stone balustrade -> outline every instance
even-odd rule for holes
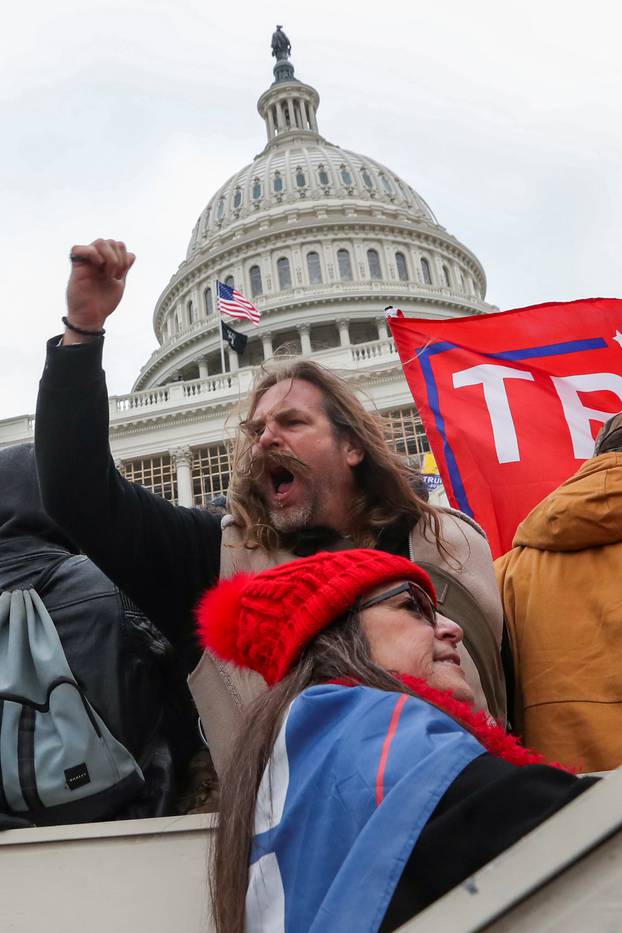
[[[253,368],[246,367],[236,372],[219,374],[202,379],[178,382],[109,398],[110,426],[126,424],[134,420],[138,421],[149,415],[176,411],[216,403],[220,406],[234,403],[247,394],[251,386],[253,375]],[[360,344],[334,347],[311,354],[311,358],[318,358],[329,368],[343,371],[356,370],[360,367],[371,366],[384,360],[398,362],[394,341],[391,337]],[[31,441],[34,436],[34,415],[26,415],[0,421],[0,447]]]

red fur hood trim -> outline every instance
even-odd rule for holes
[[[457,699],[448,691],[441,691],[429,685],[426,681],[401,673],[397,678],[417,696],[442,710],[458,722],[477,739],[488,752],[516,766],[523,767],[529,765],[547,765],[571,773],[576,773],[562,764],[547,761],[541,754],[522,745],[518,738],[510,735],[499,725],[491,720],[490,716],[482,710],[476,710],[466,703]],[[333,682],[348,686],[358,686],[355,681],[347,679],[341,679]]]

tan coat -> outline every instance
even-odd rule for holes
[[[440,514],[442,537],[452,557],[448,562],[439,555],[435,543],[424,536],[419,524],[412,530],[410,538],[411,559],[421,564],[429,571],[437,586],[440,612],[452,617],[451,606],[444,604],[444,586],[435,579],[435,574],[443,571],[458,580],[479,607],[479,612],[474,615],[473,647],[486,665],[486,688],[494,699],[495,715],[505,719],[505,686],[500,661],[500,647],[502,632],[502,611],[489,547],[484,533],[467,517],[451,510],[442,510]],[[217,773],[221,773],[241,718],[242,709],[265,688],[265,683],[258,673],[237,669],[206,652],[189,678],[188,683],[199,712],[203,730]],[[222,580],[242,571],[257,572],[294,559],[294,555],[287,551],[266,552],[260,549],[247,549],[242,544],[238,530],[234,524],[226,523],[223,529],[220,576]],[[477,708],[488,708],[477,667],[462,644],[460,650],[467,680],[474,690]]]
[[[495,562],[514,657],[517,685],[514,724],[526,743],[551,759],[589,771],[612,769],[622,763],[622,454],[611,452],[587,461],[580,470],[536,507],[517,529],[512,550]]]

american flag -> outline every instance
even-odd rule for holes
[[[242,294],[231,287],[219,281],[217,283],[218,305],[218,309],[221,314],[226,314],[235,318],[248,319],[257,326],[260,322],[260,311],[247,299]]]

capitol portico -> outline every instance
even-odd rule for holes
[[[185,259],[164,289],[154,309],[153,324],[158,345],[139,373],[130,394],[110,398],[110,433],[113,455],[126,476],[179,503],[202,505],[228,486],[229,464],[226,441],[236,423],[229,415],[250,386],[255,367],[283,347],[339,371],[381,411],[393,415],[399,448],[415,457],[428,447],[382,313],[385,305],[396,305],[413,316],[447,318],[498,310],[485,302],[486,273],[473,253],[442,227],[421,195],[381,163],[328,142],[318,131],[319,95],[315,89],[297,80],[288,54],[280,54],[274,67],[274,83],[259,97],[258,108],[268,139],[261,153],[217,189],[195,223]],[[242,356],[227,347],[222,365],[220,326],[215,294],[216,279],[234,286],[261,309],[261,324],[224,318],[249,339]],[[0,421],[0,447],[32,439],[32,417],[26,416]]]

